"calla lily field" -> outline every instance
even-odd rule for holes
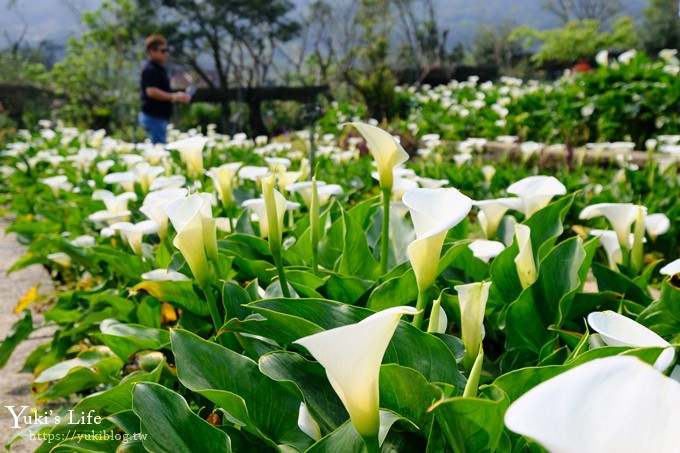
[[[49,270],[55,291],[34,290],[17,302],[15,328],[0,345],[0,365],[4,366],[18,344],[34,332],[49,328],[49,338],[27,358],[23,368],[34,375],[32,391],[37,406],[49,404],[55,416],[16,432],[10,443],[42,434],[38,452],[248,452],[252,451],[311,452],[599,452],[680,451],[680,371],[676,349],[680,335],[680,216],[676,112],[659,107],[666,128],[648,136],[617,116],[601,80],[623,76],[614,66],[583,81],[536,84],[508,79],[497,84],[469,81],[443,88],[400,91],[415,98],[414,117],[394,125],[363,120],[339,105],[320,119],[313,145],[306,130],[275,138],[220,135],[213,130],[169,131],[169,145],[130,144],[99,131],[79,130],[46,121],[39,130],[21,130],[0,147],[0,203],[26,253],[9,272],[37,264]],[[665,91],[655,81],[669,74],[640,56],[633,59],[628,74],[653,74],[630,89]],[[578,137],[559,135],[573,126],[576,111],[587,126]],[[97,412],[98,419],[68,423],[67,413]],[[646,139],[645,162],[631,162],[632,150]],[[587,94],[567,108],[563,101],[581,88]],[[547,149],[564,152],[558,162],[543,159]]]

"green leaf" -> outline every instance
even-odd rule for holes
[[[298,414],[301,398],[299,392],[291,385],[275,381],[260,372],[256,363],[248,358],[216,344],[204,340],[187,331],[173,330],[171,334],[172,347],[176,357],[178,376],[183,385],[205,397],[224,409],[231,417],[233,423],[241,425],[248,431],[272,446],[287,445],[302,449],[309,445],[309,438],[297,427],[297,417],[290,414]]]
[[[397,276],[386,281],[377,287],[371,294],[367,303],[367,307],[373,310],[378,311],[398,306],[411,304],[418,296],[418,290],[415,275],[412,269],[408,269],[404,274]]]
[[[139,281],[141,278],[141,274],[145,272],[145,266],[141,259],[135,255],[106,246],[96,246],[92,248],[92,257],[99,262],[103,262],[111,268],[114,273],[133,281]]]
[[[352,452],[366,452],[365,442],[349,420],[333,432],[323,438],[309,448],[305,453],[323,453]],[[387,411],[380,411],[380,432],[379,436],[380,440],[384,440],[395,422],[401,419],[399,416]],[[398,451],[391,448],[388,442],[381,442],[382,446],[381,450],[390,451]]]
[[[289,381],[295,383],[304,397],[308,409],[315,421],[319,424],[322,434],[327,434],[336,429],[347,420],[349,416],[342,403],[328,381],[324,368],[317,362],[310,362],[297,353],[280,351],[267,354],[259,359],[259,368],[264,374],[277,381]]]
[[[428,428],[431,424],[432,414],[427,411],[433,404],[444,397],[442,390],[438,387],[428,382],[423,375],[412,369],[395,364],[381,365],[379,382],[380,386],[380,406],[390,410],[409,420],[415,425],[427,436]]]
[[[203,297],[198,295],[194,290],[193,283],[189,281],[143,281],[133,287],[131,292],[144,291],[160,301],[166,302],[178,308],[189,311],[200,316],[207,316],[209,313],[207,302]]]
[[[598,288],[600,292],[611,291],[621,294],[627,299],[645,306],[649,305],[653,299],[648,295],[632,280],[623,274],[613,270],[606,266],[600,263],[592,263],[592,271],[597,281]]]
[[[226,323],[222,330],[231,330],[263,336],[274,340],[283,345],[287,345],[300,338],[325,330],[358,322],[374,313],[370,310],[338,303],[333,301],[310,299],[270,299],[252,303],[247,306],[259,315],[244,321],[232,320]],[[458,387],[464,388],[465,380],[458,370],[455,357],[451,349],[438,338],[404,322],[400,322],[384,356],[383,363],[395,363],[418,370],[431,382],[446,382]]]
[[[507,396],[499,387],[489,386],[482,390],[482,398],[469,398],[457,397],[445,400],[435,405],[433,409],[437,423],[441,428],[450,446],[454,451],[463,453],[494,452],[499,445],[504,427],[503,417],[510,403]]]
[[[659,299],[651,303],[639,316],[637,321],[663,337],[671,337],[680,333],[680,288],[673,286],[671,279],[667,279],[662,284]]]
[[[369,248],[364,230],[361,227],[351,216],[344,212],[342,216],[343,232],[343,244],[342,253],[337,267],[337,271],[343,274],[355,276],[368,279],[376,279],[380,273],[379,268],[379,264],[374,258]]]
[[[214,427],[193,413],[182,396],[163,386],[152,383],[137,383],[133,391],[133,410],[141,421],[142,434],[147,434],[142,443],[148,451],[165,451],[193,453],[200,451],[219,452],[231,452],[230,440],[227,434]]]
[[[23,311],[25,316],[14,324],[0,346],[0,369],[4,367],[10,358],[17,346],[30,335],[33,330],[32,317],[29,309]]]
[[[113,319],[106,319],[100,325],[100,330],[103,333],[97,336],[117,355],[126,362],[133,353],[142,350],[158,350],[169,345],[169,336],[168,332],[164,330],[151,328],[140,325],[122,323]]]
[[[552,202],[545,207],[535,213],[527,220],[522,223],[531,228],[531,239],[532,249],[538,263],[550,252],[555,240],[563,233],[563,222],[574,200],[575,194],[569,194]]]

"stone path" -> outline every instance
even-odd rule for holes
[[[33,286],[40,283],[39,294],[51,289],[50,277],[41,266],[33,266],[6,276],[7,271],[25,252],[25,247],[17,243],[14,234],[5,235],[5,229],[10,223],[0,217],[0,342],[10,332],[13,324],[23,316],[12,313],[13,309],[20,298]],[[48,341],[51,333],[44,329],[34,333],[17,347],[5,367],[0,370],[0,449],[3,449],[8,440],[19,430],[12,429],[13,419],[9,411],[5,406],[12,405],[19,407],[27,404],[31,409],[36,405],[30,391],[30,384],[34,375],[30,373],[21,373],[20,371],[27,356],[38,346]],[[39,441],[31,441],[25,440],[12,445],[11,452],[22,453],[32,452],[39,445]],[[34,315],[33,324],[41,322],[41,317]]]

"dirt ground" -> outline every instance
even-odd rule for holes
[[[8,224],[7,220],[0,218],[0,342],[10,332],[13,324],[23,316],[12,313],[16,303],[33,285],[40,284],[39,293],[49,291],[51,287],[49,276],[41,266],[33,266],[6,276],[7,271],[25,252],[25,247],[18,244],[13,234],[4,235]],[[39,345],[49,341],[52,332],[43,329],[34,333],[17,347],[5,367],[0,370],[0,450],[18,430],[12,429],[13,419],[9,411],[5,406],[17,406],[17,414],[23,404],[33,408],[35,404],[30,391],[30,384],[33,378],[32,374],[20,372],[26,357]],[[32,452],[38,447],[40,441],[31,441],[25,440],[12,445],[11,452],[21,453]],[[42,323],[42,319],[35,314],[33,318],[34,325]]]

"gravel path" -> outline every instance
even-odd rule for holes
[[[13,273],[8,276],[6,272],[25,252],[25,247],[17,243],[14,234],[5,235],[5,229],[10,224],[0,217],[0,342],[10,332],[13,324],[23,316],[12,313],[13,309],[20,298],[33,286],[40,282],[39,294],[51,289],[50,277],[41,266],[33,266]],[[30,386],[33,376],[29,373],[21,373],[20,371],[27,356],[39,345],[50,340],[46,337],[52,333],[44,329],[34,333],[17,347],[5,367],[0,370],[0,450],[18,430],[12,429],[13,419],[9,411],[5,406],[18,406],[26,405],[32,408],[36,405],[31,395]],[[12,445],[11,452],[24,453],[34,451],[40,442],[25,440]],[[34,315],[33,324],[41,322],[41,317]]]

